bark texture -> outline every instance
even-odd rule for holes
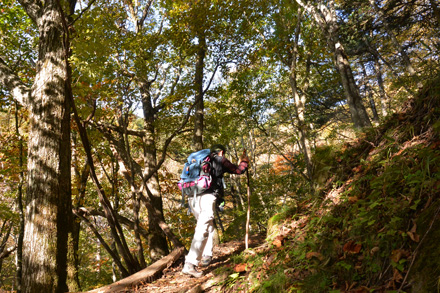
[[[25,220],[25,227],[23,251],[23,292],[64,292],[68,290],[66,283],[67,275],[67,259],[68,227],[71,216],[70,175],[70,106],[69,101],[66,97],[67,65],[65,61],[63,18],[58,1],[46,1],[39,11],[37,22],[39,29],[39,56],[37,66],[37,73],[29,104],[30,122],[28,152],[28,179]],[[35,5],[29,8],[32,14]]]

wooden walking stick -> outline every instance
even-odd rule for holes
[[[250,194],[251,196],[250,189],[250,178],[249,174],[248,169],[246,169],[247,185],[247,212],[246,225],[245,244],[245,249],[248,249],[249,247],[249,235],[250,217]],[[246,149],[244,149],[243,154],[246,154]]]

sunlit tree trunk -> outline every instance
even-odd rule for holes
[[[362,102],[362,99],[359,92],[359,89],[354,79],[353,74],[343,47],[339,41],[333,43],[333,39],[328,41],[333,44],[331,46],[333,49],[334,55],[334,59],[336,67],[339,72],[344,90],[345,95],[350,112],[352,121],[356,128],[371,126],[371,123],[365,108]]]
[[[311,178],[313,168],[311,158],[311,150],[310,143],[308,139],[309,130],[305,121],[305,95],[304,93],[300,96],[297,83],[297,72],[298,46],[300,35],[300,31],[302,20],[302,10],[300,7],[298,10],[297,23],[295,31],[295,37],[293,46],[293,50],[290,55],[290,73],[289,77],[291,89],[295,104],[295,115],[298,125],[299,140],[302,154],[303,154],[306,165],[307,173],[308,177]],[[308,78],[310,66],[310,55],[309,53],[306,62],[306,70],[302,92],[306,92],[308,88]]]
[[[65,58],[63,18],[58,1],[48,0],[41,7],[27,3],[22,3],[29,15],[34,16],[39,30],[39,55],[36,69],[37,73],[32,91],[32,98],[29,103],[30,123],[28,149],[28,181],[26,203],[25,226],[23,253],[23,292],[67,292],[67,266],[68,228],[71,223],[70,166],[70,104],[66,94],[67,68]]]
[[[68,290],[66,281],[67,277],[67,255],[69,227],[71,223],[70,164],[70,100],[68,96],[70,81],[68,76],[69,66],[67,60],[69,45],[64,24],[65,20],[60,4],[68,6],[68,2],[51,0],[45,1],[43,6],[39,1],[26,1],[22,0],[21,4],[38,28],[39,32],[38,47],[38,60],[36,68],[36,76],[32,90],[28,90],[4,63],[0,59],[0,81],[9,89],[15,99],[28,108],[29,113],[28,171],[24,237],[23,242],[23,255],[22,292],[64,292]]]
[[[334,0],[330,0],[327,4],[318,3],[318,9],[309,3],[305,3],[301,0],[296,0],[296,2],[309,12],[321,28],[322,31],[327,38],[327,44],[329,49],[333,54],[334,64],[340,76],[342,84],[354,127],[359,128],[369,126],[371,126],[371,123],[359,93],[359,89],[355,82],[350,64],[344,48],[338,37],[338,26]]]
[[[384,83],[382,75],[382,71],[380,62],[376,57],[375,60],[374,66],[379,89],[379,94],[381,105],[381,111],[384,118],[388,115],[389,103],[387,95],[386,95]]]
[[[195,96],[196,104],[194,120],[193,147],[195,151],[203,149],[203,141],[204,119],[204,111],[203,88],[203,81],[204,77],[203,73],[204,67],[204,61],[206,54],[206,41],[205,37],[204,32],[199,32],[198,37],[199,41],[197,53],[197,57],[195,71],[195,88],[196,92]]]

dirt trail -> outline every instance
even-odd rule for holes
[[[174,265],[164,270],[162,277],[151,283],[144,284],[140,285],[135,288],[127,288],[124,292],[172,293],[183,292],[187,293],[194,292],[213,292],[216,287],[216,284],[227,276],[215,276],[213,272],[216,269],[223,266],[229,266],[233,255],[240,253],[245,248],[244,241],[232,241],[220,244],[214,247],[213,260],[209,266],[205,268],[199,268],[204,274],[204,276],[200,278],[195,278],[182,274],[181,272],[183,265],[184,257],[180,258]],[[249,244],[250,247],[255,247],[264,242],[264,236],[251,237]]]

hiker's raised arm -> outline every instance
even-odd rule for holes
[[[237,174],[239,175],[244,173],[248,167],[249,163],[248,164],[248,160],[241,160],[241,161],[238,166],[232,163],[227,159],[224,157],[223,156],[222,163],[223,167],[224,167],[226,172],[233,174]]]

